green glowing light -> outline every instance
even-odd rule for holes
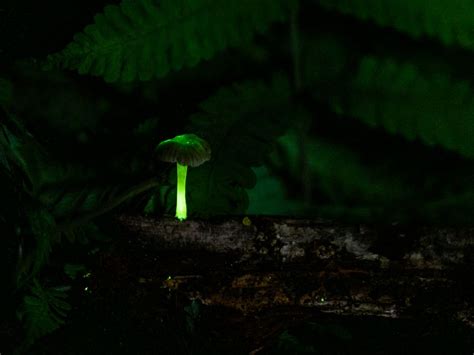
[[[177,194],[176,213],[176,217],[181,221],[187,219],[187,212],[186,201],[185,190],[187,170],[187,166],[177,163]]]
[[[248,218],[247,216],[243,218],[242,223],[246,226],[251,226],[252,222],[249,217]]]

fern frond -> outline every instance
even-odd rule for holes
[[[361,62],[354,78],[341,96],[336,95],[322,98],[331,103],[334,110],[343,112],[359,119],[371,126],[378,126],[382,127],[392,134],[399,134],[410,140],[419,139],[428,145],[438,145],[469,158],[474,158],[474,104],[473,91],[468,82],[454,80],[444,74],[423,74],[416,66],[409,64],[401,64],[390,59],[383,60],[372,57],[365,57]]]
[[[45,288],[39,283],[37,279],[34,279],[30,289],[30,294],[24,297],[23,304],[19,312],[19,317],[24,323],[26,333],[24,346],[27,347],[43,336],[51,333],[60,327],[65,322],[65,318],[72,307],[65,299],[68,297],[66,293],[71,287],[63,287]]]
[[[80,74],[90,74],[104,77],[107,82],[141,80],[148,80],[154,77],[162,77],[172,70],[179,70],[184,67],[192,67],[202,60],[209,59],[218,52],[250,40],[255,32],[263,33],[272,22],[285,20],[287,0],[165,0],[161,1],[149,0],[125,0],[119,5],[110,5],[105,7],[104,12],[96,15],[94,24],[87,26],[82,33],[76,34],[73,41],[62,51],[49,57],[49,65],[58,65],[71,69],[77,69]]]
[[[86,228],[85,233],[97,234],[93,226],[87,227],[91,220],[110,211],[125,202],[143,193],[160,185],[160,180],[157,178],[150,178],[131,186],[128,184],[109,183],[105,186],[96,185],[92,186],[86,182],[80,187],[73,188],[61,187],[61,181],[40,193],[38,197],[41,202],[48,207],[52,214],[57,220],[59,231],[66,233],[66,237],[71,240],[77,240],[75,236],[84,234],[76,228]]]
[[[272,149],[278,136],[282,134],[290,123],[289,110],[290,87],[286,78],[276,77],[270,85],[260,82],[247,82],[222,89],[200,105],[202,112],[192,116],[188,131],[195,133],[204,138],[209,142],[212,148],[212,159],[199,167],[188,169],[187,192],[189,209],[199,215],[239,214],[244,212],[249,204],[246,189],[254,187],[257,178],[251,168],[263,164],[264,159]],[[169,194],[166,203],[169,210],[174,206],[175,195]]]
[[[472,50],[474,49],[474,34],[473,30],[474,16],[474,3],[469,0],[408,0],[404,1],[394,0],[350,0],[316,0],[325,8],[351,15],[362,20],[370,20],[383,27],[392,27],[415,38],[426,36],[436,38],[446,45],[457,45]]]

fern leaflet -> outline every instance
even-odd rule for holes
[[[62,51],[49,57],[49,65],[59,65],[66,68],[77,69],[80,74],[90,74],[104,77],[107,82],[141,80],[148,80],[154,77],[162,77],[172,70],[179,70],[184,67],[192,67],[202,60],[209,59],[219,52],[229,47],[237,46],[243,42],[249,41],[256,32],[263,33],[272,22],[285,20],[287,0],[165,0],[161,1],[149,0],[125,0],[119,5],[110,5],[105,7],[104,12],[96,15],[94,24],[87,26],[82,33],[76,34],[73,41]]]
[[[443,74],[423,74],[418,68],[411,64],[401,64],[389,59],[383,60],[372,57],[364,57],[360,64],[357,73],[343,94],[322,98],[329,101],[335,110],[358,118],[371,126],[380,126],[393,134],[400,134],[409,140],[420,139],[428,145],[438,145],[469,158],[474,158],[474,101],[469,83],[462,81],[456,81]]]
[[[390,0],[317,0],[323,7],[354,16],[362,20],[371,20],[381,26],[394,28],[415,38],[419,38],[423,35],[439,39],[446,45],[458,45],[468,49],[474,49],[474,33],[472,29],[474,21],[474,4],[469,0],[412,0],[408,1]]]
[[[31,345],[38,339],[47,334],[51,333],[64,324],[64,320],[71,308],[70,304],[65,299],[67,296],[66,292],[71,287],[61,287],[45,288],[39,283],[37,279],[34,279],[30,289],[31,294],[24,296],[23,304],[18,314],[20,319],[23,320],[26,332],[25,343],[26,347]]]

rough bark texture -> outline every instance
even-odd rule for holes
[[[251,217],[209,221],[193,220],[179,222],[174,219],[160,219],[135,216],[118,216],[117,223],[119,230],[128,241],[129,253],[137,257],[132,261],[141,275],[136,275],[138,283],[151,289],[156,286],[177,290],[208,305],[217,305],[239,310],[247,314],[273,309],[313,310],[322,312],[356,316],[369,315],[397,318],[425,316],[458,320],[474,328],[474,284],[472,274],[474,270],[474,228],[435,228],[397,225],[379,226],[341,225],[326,221],[263,217]]]

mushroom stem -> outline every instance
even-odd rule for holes
[[[177,163],[177,194],[176,213],[176,217],[181,221],[187,219],[187,212],[186,201],[185,190],[187,170],[187,166]]]

